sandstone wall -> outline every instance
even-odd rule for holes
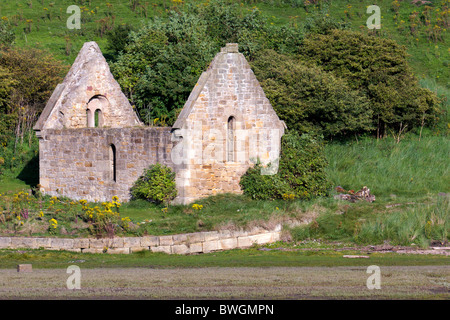
[[[72,129],[50,129],[42,131],[39,141],[40,175],[40,185],[45,193],[54,196],[66,196],[76,200],[85,199],[89,201],[109,201],[114,196],[118,196],[121,201],[126,201],[130,199],[129,189],[148,166],[158,162],[173,168],[170,156],[173,145],[171,139],[170,128],[146,128],[139,127],[135,128],[94,128]],[[116,148],[114,153],[112,145]]]
[[[229,44],[216,55],[207,71],[202,74],[173,127],[175,135],[182,137],[182,142],[178,146],[180,156],[178,160],[186,165],[185,169],[179,171],[177,184],[183,186],[184,193],[180,197],[179,202],[188,203],[195,199],[222,192],[235,193],[241,193],[239,184],[240,178],[251,165],[259,158],[263,164],[273,163],[273,173],[276,173],[281,141],[281,137],[284,133],[284,123],[280,121],[244,56],[238,52],[237,44]]]
[[[163,252],[169,254],[184,254],[207,253],[215,251],[235,249],[238,248],[248,248],[255,244],[263,244],[272,243],[280,240],[281,228],[281,224],[272,230],[254,229],[251,231],[214,231],[162,236],[127,237],[107,238],[98,239],[90,238],[43,238],[21,237],[0,237],[0,249],[34,249],[63,250],[87,253],[96,253],[127,254],[138,251],[149,250],[153,252]]]

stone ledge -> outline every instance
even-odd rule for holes
[[[93,238],[68,238],[0,237],[0,249],[37,249],[64,250],[73,252],[90,253],[127,254],[140,251],[144,251],[161,252],[169,254],[194,254],[251,247],[253,244],[265,244],[275,242],[280,240],[281,232],[281,225],[277,225],[273,230],[255,229],[248,231],[213,231],[161,236],[125,237],[103,238],[99,239]]]

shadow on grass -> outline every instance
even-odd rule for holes
[[[36,187],[39,182],[39,156],[36,155],[27,163],[18,175],[17,178],[18,179],[24,182],[31,187],[31,188]]]

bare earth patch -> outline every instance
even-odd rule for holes
[[[450,299],[450,268],[446,266],[381,266],[381,289],[368,290],[366,283],[369,276],[366,267],[276,267],[254,268],[185,268],[163,269],[137,268],[110,268],[84,269],[81,264],[81,290],[67,290],[66,281],[70,275],[66,273],[66,269],[37,269],[30,273],[19,273],[15,270],[5,269],[0,270],[0,299],[297,299]]]

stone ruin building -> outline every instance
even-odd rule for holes
[[[111,73],[109,67],[96,42],[87,42],[83,46],[63,82],[56,87],[34,128],[39,140],[39,175],[41,191],[52,196],[65,196],[76,200],[85,199],[89,201],[107,201],[116,195],[123,201],[130,200],[130,188],[147,167],[158,162],[172,168],[176,173],[177,197],[173,202],[186,204],[203,197],[219,193],[240,193],[239,179],[258,158],[263,165],[272,164],[265,168],[263,174],[276,173],[282,135],[286,126],[277,116],[244,56],[238,52],[238,44],[227,44],[215,57],[208,68],[200,77],[173,126],[169,127],[146,126],[142,123]]]

